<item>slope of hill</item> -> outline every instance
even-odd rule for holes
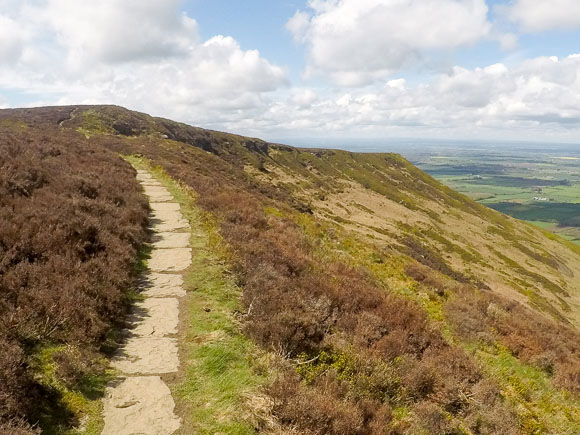
[[[573,433],[580,431],[580,278],[580,249],[546,232],[486,208],[440,184],[396,154],[354,154],[336,150],[306,150],[193,127],[111,106],[83,106],[0,111],[0,124],[6,128],[45,129],[49,125],[75,131],[86,144],[145,159],[197,193],[197,205],[213,216],[229,249],[229,260],[243,293],[245,333],[265,349],[281,356],[277,379],[266,389],[270,399],[268,411],[282,427],[307,433]]]

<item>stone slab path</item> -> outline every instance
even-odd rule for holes
[[[174,412],[175,404],[168,387],[160,375],[177,372],[179,367],[177,332],[179,313],[179,298],[185,296],[182,272],[190,266],[192,252],[189,246],[189,224],[183,217],[180,207],[168,190],[164,187],[148,172],[139,170],[137,177],[150,201],[152,211],[151,222],[154,233],[152,244],[153,249],[148,264],[149,272],[142,277],[141,288],[145,300],[136,304],[129,319],[129,328],[124,331],[126,340],[113,361],[113,366],[121,373],[120,377],[107,388],[104,401],[104,415],[105,425],[102,435],[170,435],[180,428],[181,422]]]

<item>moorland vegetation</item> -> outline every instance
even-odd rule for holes
[[[114,107],[59,108],[58,116],[48,108],[35,111],[3,113],[31,126],[57,123],[89,149],[137,156],[195,193],[195,203],[214,223],[227,248],[223,260],[240,290],[242,313],[238,313],[240,330],[275,359],[268,369],[271,379],[261,392],[267,396],[265,411],[283,430],[315,434],[427,433],[431,434],[572,433],[580,429],[580,370],[579,297],[580,250],[562,240],[489,209],[445,187],[397,155],[297,149],[253,139],[195,128]],[[267,419],[255,423],[254,430],[267,430]]]
[[[54,128],[37,129],[3,124],[0,130],[0,433],[13,433],[35,431],[46,425],[56,416],[74,425],[76,415],[69,415],[72,402],[101,388],[105,366],[100,352],[111,343],[113,327],[121,321],[128,307],[138,253],[147,236],[148,206],[130,165],[105,148],[87,142],[79,134]]]

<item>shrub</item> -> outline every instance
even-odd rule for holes
[[[4,128],[0,133],[0,423],[27,431],[22,418],[37,419],[36,410],[58,404],[42,403],[53,400],[46,393],[32,360],[40,347],[67,344],[73,351],[58,355],[56,362],[61,380],[68,384],[74,384],[89,367],[88,359],[98,348],[112,326],[121,320],[126,309],[137,252],[146,237],[148,207],[130,166],[105,148],[87,142],[82,135],[53,129],[12,131]]]
[[[512,353],[523,361],[535,365],[554,377],[555,384],[576,393],[580,392],[580,335],[569,326],[543,316],[539,316],[520,303],[510,301],[499,295],[479,290],[470,286],[465,285],[456,287],[456,296],[445,305],[446,314],[458,334],[468,340],[479,340],[483,337],[493,337],[508,348]]]

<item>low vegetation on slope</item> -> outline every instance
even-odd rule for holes
[[[100,388],[99,377],[102,372],[98,353],[113,325],[121,319],[126,310],[137,254],[146,237],[148,207],[130,166],[105,148],[87,142],[77,133],[44,127],[42,131],[3,123],[0,133],[0,433],[27,432],[31,424],[46,428],[60,422],[74,424],[76,415],[70,413],[84,396],[90,396]]]
[[[448,189],[397,156],[383,154],[363,155],[338,151],[300,150],[233,135],[202,130],[113,107],[71,108],[61,125],[84,132],[93,147],[142,156],[197,193],[197,204],[215,218],[231,253],[230,265],[243,292],[243,326],[246,334],[265,349],[278,354],[282,361],[276,368],[278,378],[265,389],[270,398],[268,411],[287,432],[344,434],[405,433],[445,434],[452,433],[574,433],[580,431],[578,322],[580,253],[557,239],[486,208]],[[50,119],[50,108],[20,118],[30,122]],[[256,430],[265,430],[268,425],[256,423]]]

